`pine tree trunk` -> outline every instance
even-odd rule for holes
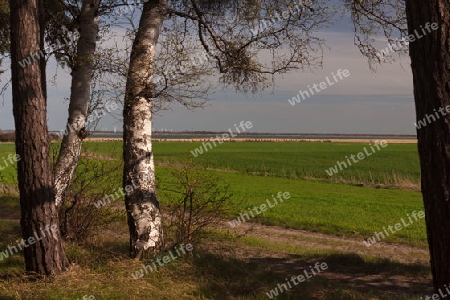
[[[68,266],[59,230],[58,216],[54,200],[52,171],[49,152],[49,139],[46,117],[46,105],[45,92],[43,88],[41,64],[39,59],[34,60],[31,64],[23,68],[17,63],[30,55],[39,53],[41,43],[40,24],[39,15],[41,2],[37,0],[22,0],[20,1],[11,1],[11,30],[11,61],[13,106],[16,134],[16,151],[20,158],[18,162],[18,177],[20,196],[22,236],[28,246],[23,245],[26,268],[28,272],[47,275],[66,270]]]
[[[77,51],[75,64],[72,70],[72,75],[71,92],[69,108],[69,114],[66,131],[62,141],[60,151],[54,172],[55,176],[55,197],[56,205],[59,206],[65,193],[71,182],[78,163],[79,157],[81,153],[82,142],[86,131],[86,121],[90,97],[94,57],[98,32],[98,8],[100,4],[101,0],[83,0],[79,21],[80,31],[80,36],[77,45]]]
[[[138,30],[133,44],[127,81],[123,115],[124,119],[124,168],[123,181],[124,189],[128,186],[136,186],[131,193],[127,194],[125,198],[130,234],[130,256],[142,258],[148,257],[159,251],[163,245],[163,235],[161,214],[155,188],[155,173],[151,137],[152,104],[151,99],[152,86],[151,82],[153,65],[157,43],[167,7],[167,0],[151,0],[145,2]]]
[[[418,146],[421,168],[421,181],[431,262],[433,281],[436,292],[440,289],[445,292],[444,284],[450,284],[450,172],[450,115],[445,116],[439,111],[440,107],[447,114],[445,110],[450,103],[450,2],[446,0],[406,0],[406,9],[408,20],[408,27],[411,34],[416,30],[422,37],[410,43],[410,55],[412,63],[416,112],[416,120],[421,120],[427,115],[432,115],[436,120],[417,130]],[[421,28],[425,28],[427,22],[438,24],[438,29],[424,35]]]

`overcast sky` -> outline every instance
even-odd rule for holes
[[[250,97],[232,92],[219,91],[212,95],[208,107],[191,112],[175,104],[172,111],[167,111],[155,117],[153,127],[157,130],[163,128],[175,131],[184,130],[198,130],[215,131],[233,129],[235,124],[241,121],[251,121],[253,125],[251,132],[296,133],[352,133],[375,134],[415,134],[415,128],[413,124],[415,120],[412,79],[409,58],[405,57],[400,63],[378,66],[376,74],[369,69],[367,61],[353,44],[353,31],[349,23],[344,20],[319,35],[326,39],[330,50],[325,50],[323,68],[315,71],[293,72],[277,78],[275,92],[268,92],[256,97]],[[68,99],[70,88],[70,77],[65,70],[57,69],[58,80],[56,85],[49,82],[48,105],[48,122],[50,130],[62,130],[67,120]],[[319,84],[324,81],[327,76],[332,80],[331,72],[335,73],[339,69],[349,71],[350,75],[293,106],[287,101],[302,91],[308,90],[308,85]],[[7,91],[0,107],[0,129],[14,129],[14,124],[12,113],[11,92]],[[116,110],[117,117],[105,117],[100,124],[99,129],[121,130],[122,124],[120,120],[121,110]],[[55,63],[50,63],[48,73],[49,78],[55,74]],[[5,84],[10,72],[6,72],[1,78],[0,84]],[[388,43],[380,37],[380,51]],[[6,70],[8,62],[1,68]]]

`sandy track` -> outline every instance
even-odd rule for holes
[[[329,269],[318,276],[330,281],[350,286],[356,289],[368,289],[377,290],[394,295],[423,295],[432,294],[431,279],[426,277],[408,274],[398,274],[394,270],[398,264],[412,268],[417,267],[427,270],[429,265],[429,254],[427,249],[418,248],[400,244],[391,244],[380,242],[367,248],[362,239],[354,239],[300,230],[287,229],[274,226],[269,226],[253,223],[243,223],[237,227],[233,228],[226,221],[218,227],[223,230],[231,230],[238,234],[261,239],[272,244],[288,248],[293,245],[298,249],[328,253],[336,253],[337,257],[341,256],[345,258],[352,257],[359,262],[352,265],[336,265],[336,260],[329,262]],[[230,241],[226,243],[216,243],[214,250],[223,255],[229,255],[244,261],[260,263],[285,276],[301,274],[302,270],[308,270],[310,262],[299,263],[299,259],[304,255],[292,254],[287,250],[270,250],[259,247],[246,245],[235,241]],[[372,262],[362,262],[361,256],[375,257],[391,264],[393,274],[388,274],[382,270],[384,262],[380,264],[380,271],[374,271]]]
[[[402,263],[407,263],[426,264],[430,261],[428,250],[400,244],[394,244],[379,242],[368,247],[364,243],[363,239],[354,239],[300,230],[289,229],[273,226],[269,226],[253,223],[242,223],[238,227],[232,228],[228,223],[224,223],[220,229],[234,230],[237,234],[244,234],[255,237],[262,238],[271,242],[280,244],[284,243],[314,249],[319,249],[341,251],[347,253],[351,253],[359,255],[367,255],[380,258],[393,260]]]

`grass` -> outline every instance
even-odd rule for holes
[[[222,180],[230,185],[230,192],[234,195],[229,218],[236,219],[241,212],[250,215],[249,210],[266,203],[266,199],[273,203],[272,196],[280,192],[290,192],[291,198],[256,216],[251,221],[297,229],[301,229],[348,237],[365,238],[371,237],[376,232],[382,232],[383,228],[401,222],[402,217],[408,224],[408,214],[424,210],[420,193],[411,191],[352,186],[314,180],[289,179],[275,176],[258,176],[235,170],[239,173],[217,172]],[[311,151],[309,154],[293,156],[311,157],[328,149],[328,156],[340,157],[362,148],[362,144],[336,143],[337,149],[332,151],[329,147],[334,147],[335,143],[306,143],[225,143],[202,156],[207,158],[205,166],[213,159],[207,155],[215,153],[221,157],[228,157],[228,167],[233,166],[238,167],[246,155],[254,159],[249,150],[266,154],[265,160],[260,157],[260,161],[270,161],[278,156],[271,154],[270,146],[280,153],[280,159],[289,157],[288,153],[293,153],[295,146],[299,153]],[[407,244],[426,248],[425,219],[414,220],[413,224],[387,237],[384,241]],[[182,150],[188,143],[171,143],[155,143],[155,154],[157,161],[166,159],[173,164],[182,162],[185,158]],[[408,165],[410,169],[413,164],[404,162],[404,158],[409,156],[413,145],[403,144],[393,144],[383,149],[376,155],[381,155],[383,151],[391,151],[390,161],[383,165],[400,168]],[[109,155],[120,157],[120,142],[103,142],[101,143],[85,143],[86,150],[91,153],[98,153],[103,159]],[[173,168],[159,165],[156,169],[157,178],[161,188],[166,187],[173,181],[170,173]],[[121,187],[122,181],[120,174],[108,178],[109,185],[117,188]],[[0,145],[0,157],[13,151],[13,144]],[[6,171],[14,178],[16,170],[11,166]],[[372,167],[383,170],[378,164],[371,162]],[[360,169],[368,160],[354,166]],[[163,205],[165,199],[160,197]],[[220,167],[219,163],[213,167]],[[400,171],[394,168],[393,172]],[[286,161],[282,164],[290,164]],[[79,172],[85,172],[80,168]]]
[[[325,171],[332,167],[339,161],[346,161],[345,156],[355,155],[360,152],[366,147],[370,152],[370,145],[361,143],[290,142],[276,143],[268,142],[224,143],[193,159],[195,164],[205,167],[248,174],[295,179],[301,178],[312,179],[320,179],[329,181],[371,185],[378,184],[392,186],[413,185],[419,187],[420,170],[416,144],[391,144],[372,155],[330,177]],[[155,163],[161,165],[173,164],[188,159],[190,152],[203,144],[196,142],[154,142]],[[94,142],[84,142],[84,151],[97,153],[100,157],[121,158],[122,148],[120,142],[109,141],[100,143]],[[0,158],[14,151],[14,145],[2,143],[0,147]],[[14,168],[9,166],[3,173],[8,179],[8,183],[15,183]],[[57,149],[57,142],[53,149]]]
[[[391,144],[372,155],[343,170],[331,177],[325,172],[339,161],[346,161],[345,157],[362,152],[365,146],[370,151],[369,145],[361,143],[332,143],[310,142],[285,142],[281,143],[261,142],[237,143],[225,143],[216,147],[193,159],[195,163],[209,168],[232,171],[249,174],[295,179],[300,178],[309,178],[336,181],[349,181],[354,183],[373,184],[384,184],[391,185],[396,182],[399,186],[404,182],[419,185],[420,169],[418,159],[417,144]],[[154,148],[156,163],[174,163],[187,158],[191,151],[203,144],[199,143],[155,142]]]
[[[115,222],[99,230],[99,234],[82,244],[66,243],[67,256],[73,264],[69,272],[37,282],[24,275],[23,255],[20,253],[0,262],[0,299],[79,299],[92,295],[100,299],[267,299],[266,293],[285,281],[285,277],[301,274],[300,267],[319,261],[327,262],[330,267],[328,275],[316,277],[280,294],[276,299],[419,299],[411,291],[395,292],[389,289],[371,288],[379,284],[372,276],[418,281],[430,280],[429,266],[402,263],[367,255],[358,255],[330,249],[316,249],[251,237],[230,240],[225,231],[216,235],[211,232],[190,258],[177,260],[137,281],[130,275],[141,268],[142,263],[128,258],[128,230],[125,222]],[[223,182],[230,185],[230,191],[234,196],[229,204],[229,220],[233,219],[266,202],[279,192],[290,192],[290,198],[248,221],[359,239],[367,238],[386,227],[398,223],[413,211],[423,210],[421,194],[410,190],[373,188],[376,184],[400,187],[400,181],[417,184],[420,179],[416,145],[392,144],[331,178],[324,172],[346,156],[362,151],[364,144],[356,143],[225,143],[191,160],[198,166],[218,175]],[[202,143],[168,143],[159,142],[154,144],[157,180],[160,190],[173,184],[171,172],[187,159],[189,152]],[[0,195],[0,253],[20,237],[20,210],[17,195]],[[425,249],[427,245],[424,219],[419,220],[387,237],[382,242],[405,244]],[[122,148],[120,142],[84,143],[84,150],[91,160],[106,162],[111,165],[119,163]],[[17,183],[15,167],[10,166],[0,171],[1,183],[12,186]],[[255,257],[250,259],[228,254],[247,248],[256,253],[275,253],[269,260]],[[14,152],[14,144],[0,144],[0,158]],[[121,188],[121,175],[108,176],[108,186]],[[161,204],[165,206],[167,194],[159,193]],[[349,276],[355,278],[355,282],[338,279]],[[285,264],[290,267],[281,269],[273,266]],[[219,245],[219,251],[213,251],[212,245]],[[77,172],[87,172],[81,167]],[[122,208],[122,201],[115,203]]]
[[[336,182],[344,182],[356,184],[397,186],[401,187],[413,185],[417,190],[420,180],[420,169],[418,160],[417,145],[413,144],[391,144],[372,155],[330,177],[325,171],[332,167],[339,161],[346,161],[345,157],[362,152],[365,146],[370,152],[370,144],[356,143],[291,142],[278,143],[266,142],[255,142],[237,143],[225,143],[194,158],[195,164],[213,169],[237,172],[247,174],[296,179],[300,178],[311,179],[318,179]],[[154,142],[155,163],[161,165],[173,164],[189,158],[190,152],[203,144],[198,142]],[[105,157],[120,159],[122,154],[122,147],[120,142],[108,141],[99,143],[95,142],[84,142],[84,150]],[[14,145],[9,144],[0,148],[0,158],[6,150],[12,153]]]
[[[8,160],[8,155],[15,155],[15,147],[13,143],[0,143],[0,184],[17,184],[16,162],[13,160],[11,161],[15,162],[11,164]]]
[[[296,229],[301,229],[346,237],[365,238],[371,237],[375,233],[390,225],[394,226],[404,218],[406,223],[410,223],[406,217],[413,212],[423,211],[423,206],[420,193],[412,191],[366,188],[322,182],[268,177],[250,176],[243,174],[223,173],[219,177],[230,185],[230,192],[234,195],[233,201],[230,205],[232,209],[229,219],[234,219],[245,213],[252,217],[248,210],[266,203],[266,198],[273,204],[272,195],[276,196],[278,192],[289,192],[291,198],[258,215],[253,211],[255,218],[251,218],[250,222],[260,222],[264,224],[281,226]],[[402,243],[422,247],[427,247],[424,219],[413,220],[413,224],[387,237],[384,241],[389,242]],[[157,173],[158,181],[170,183],[170,167],[157,167]],[[162,196],[161,202],[163,205],[165,200]]]
[[[329,270],[323,275],[350,274],[362,278],[369,276],[402,276],[408,278],[430,277],[426,266],[404,264],[393,261],[332,251],[317,251],[301,247],[290,247],[261,240],[246,238],[236,241],[245,245],[249,245],[262,252],[276,250],[288,251],[290,257],[289,262],[295,269],[279,270],[270,265],[289,263],[283,258],[243,260],[226,255],[226,251],[212,252],[205,250],[210,246],[206,243],[200,244],[192,257],[180,258],[137,280],[133,279],[131,274],[140,269],[143,263],[127,258],[127,229],[121,224],[112,224],[102,231],[102,235],[85,244],[66,243],[67,254],[72,264],[70,271],[58,276],[38,281],[23,275],[23,257],[21,253],[0,262],[0,299],[80,299],[92,296],[99,299],[267,299],[266,293],[284,282],[287,276],[296,276],[303,273],[301,266],[305,269],[316,262],[326,262]],[[325,276],[317,276],[282,293],[277,299],[418,299],[410,296],[396,296],[387,291],[379,290],[368,290],[364,286],[350,284]],[[10,221],[2,227],[1,233],[9,232],[19,237],[20,231],[17,222]],[[214,238],[224,250],[228,243],[227,238]],[[8,199],[6,206],[10,208],[15,205],[18,210],[17,199]],[[2,239],[1,250],[5,246]],[[3,201],[0,205],[0,212],[3,207]],[[109,234],[108,229],[115,233]]]

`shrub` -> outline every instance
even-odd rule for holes
[[[186,163],[180,167],[171,172],[173,176],[174,181],[166,184],[164,187],[158,187],[167,202],[166,208],[169,231],[174,233],[173,241],[175,245],[181,243],[194,243],[198,241],[202,233],[207,226],[216,225],[221,222],[223,216],[227,210],[226,202],[233,196],[228,192],[229,186],[223,183],[219,177],[210,172],[203,170],[194,168],[190,163]]]
[[[62,237],[69,241],[82,242],[100,232],[103,232],[102,227],[121,217],[124,213],[123,209],[119,209],[114,205],[98,207],[94,206],[108,194],[112,194],[114,189],[117,189],[122,180],[112,180],[111,177],[122,177],[122,165],[120,162],[96,158],[91,154],[84,154],[79,160],[77,170],[59,208],[60,225]],[[117,203],[123,203],[119,201]]]

